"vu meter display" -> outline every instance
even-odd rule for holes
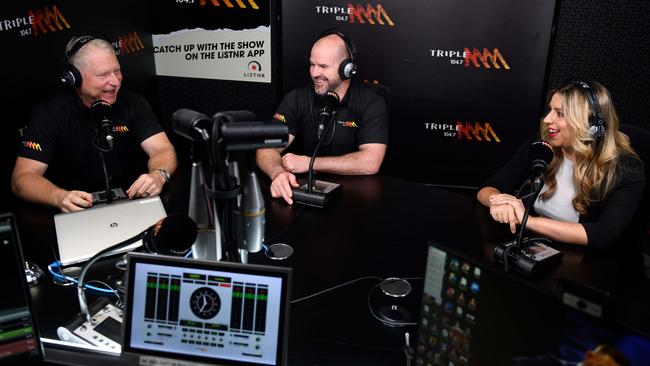
[[[134,282],[134,295],[145,294],[132,298],[131,347],[140,348],[222,359],[267,364],[274,364],[276,360],[280,322],[282,280],[279,278],[240,273],[221,272],[145,263],[137,263],[131,277]]]

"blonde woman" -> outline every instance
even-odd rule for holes
[[[619,120],[609,93],[600,83],[579,81],[567,84],[550,92],[548,113],[541,122],[540,136],[552,145],[554,155],[544,176],[544,185],[538,198],[534,203],[534,211],[527,220],[526,229],[556,241],[598,248],[610,247],[621,236],[630,222],[642,197],[645,185],[643,164],[631,147],[627,136],[619,131]],[[495,174],[477,194],[478,201],[490,208],[491,217],[498,222],[510,225],[510,229],[514,233],[523,216],[525,208],[521,199],[510,194],[526,179],[528,172],[527,144],[522,145],[510,161]]]

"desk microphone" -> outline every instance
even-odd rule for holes
[[[495,247],[493,251],[493,256],[497,262],[502,262],[507,272],[512,264],[518,272],[528,275],[537,271],[540,263],[552,263],[561,258],[562,253],[555,249],[549,246],[550,240],[542,238],[523,239],[528,217],[533,204],[543,187],[543,176],[553,158],[553,151],[552,146],[547,142],[542,140],[538,140],[533,142],[529,149],[530,170],[531,192],[528,196],[525,206],[525,210],[518,233],[515,240],[504,244],[500,244]]]
[[[107,151],[112,151],[114,138],[113,133],[113,124],[111,116],[112,114],[112,107],[109,103],[105,101],[100,99],[92,103],[90,107],[90,111],[91,117],[97,124],[97,128],[98,134],[102,133],[101,134],[108,147]]]
[[[320,114],[320,120],[318,130],[318,141],[310,159],[308,174],[308,182],[304,185],[296,189],[292,189],[294,201],[304,204],[317,207],[325,207],[341,190],[341,185],[336,183],[317,181],[313,178],[314,173],[313,166],[318,151],[327,133],[335,124],[336,113],[336,109],[340,104],[340,99],[337,93],[333,91],[328,91],[320,96],[319,102]]]
[[[325,128],[325,122],[334,118],[336,112],[336,108],[340,105],[340,99],[337,93],[333,91],[327,91],[326,93],[320,96],[318,104],[320,109],[319,113],[320,119],[317,134],[319,141]]]

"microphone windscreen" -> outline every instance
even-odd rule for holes
[[[206,115],[190,109],[182,108],[175,111],[172,115],[171,122],[173,130],[178,134],[192,141],[197,137],[195,128],[204,129],[208,129],[212,124],[212,120]]]
[[[332,110],[336,109],[339,105],[340,103],[340,99],[337,93],[333,91],[327,91],[327,92],[323,94],[320,96],[318,104],[320,109],[328,108]]]
[[[255,114],[251,111],[245,110],[235,110],[231,111],[224,111],[216,113],[213,117],[213,120],[221,122],[241,122],[254,121],[257,119]]]
[[[94,120],[98,120],[100,121],[104,119],[109,117],[112,112],[112,107],[109,103],[105,101],[100,99],[101,100],[97,100],[91,104],[90,109],[91,116]]]
[[[542,161],[548,164],[552,161],[553,157],[553,150],[552,146],[548,142],[541,140],[537,140],[532,143],[529,152],[528,156],[530,161]]]
[[[196,224],[191,218],[184,214],[171,214],[155,223],[151,228],[148,240],[150,246],[147,250],[160,254],[175,255],[184,254],[192,246],[196,239],[197,233],[197,228]]]

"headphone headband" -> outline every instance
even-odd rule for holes
[[[112,45],[112,43],[108,37],[100,33],[94,32],[90,32],[77,36],[73,37],[69,43],[69,49],[65,52],[62,63],[62,73],[59,80],[65,85],[72,87],[77,87],[81,86],[82,80],[81,74],[77,68],[72,64],[71,59],[86,45],[94,40],[102,40]]]
[[[346,59],[342,61],[339,67],[339,75],[342,80],[349,79],[357,73],[357,66],[355,61],[356,57],[356,47],[350,38],[342,31],[338,29],[334,28],[330,28],[320,33],[316,40],[317,41],[330,35],[335,35],[339,37],[344,43],[346,49],[349,55],[349,59]]]
[[[588,101],[593,117],[588,120],[590,126],[589,131],[597,140],[603,137],[605,133],[605,128],[604,115],[601,111],[597,96],[594,90],[588,82],[582,81],[576,81],[572,83],[579,88],[583,93]]]

